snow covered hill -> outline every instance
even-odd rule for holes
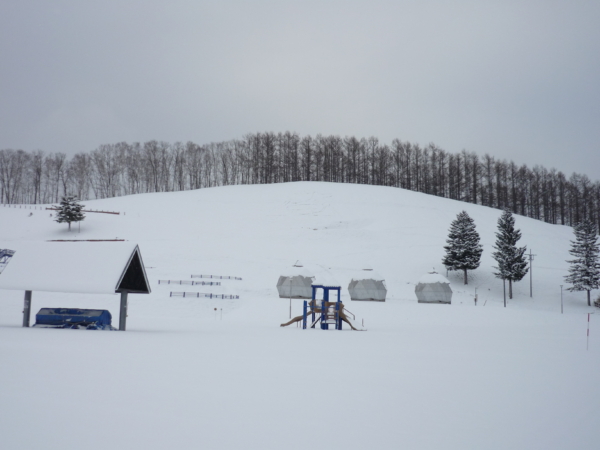
[[[85,332],[20,328],[23,292],[0,290],[0,448],[77,448],[84,442],[71,440],[75,428],[82,437],[101,433],[109,441],[93,438],[84,441],[87,448],[232,448],[284,448],[529,449],[596,448],[595,413],[599,413],[600,388],[593,380],[600,367],[600,318],[591,316],[589,347],[586,351],[587,306],[584,293],[564,293],[564,314],[559,313],[572,229],[515,216],[525,244],[536,256],[533,265],[533,298],[529,298],[529,277],[514,285],[515,296],[504,309],[502,283],[493,276],[492,248],[500,211],[394,188],[358,185],[306,182],[270,185],[234,186],[183,192],[140,195],[84,202],[87,209],[119,211],[120,215],[89,213],[80,230],[55,223],[47,210],[0,206],[0,248],[11,248],[11,243],[60,239],[122,239],[139,243],[153,293],[131,296],[127,333]],[[319,283],[342,286],[344,303],[369,330],[363,333],[279,328],[289,317],[289,301],[277,298],[276,279],[298,259],[317,276]],[[452,305],[418,305],[414,291],[416,280],[433,269],[445,275],[441,260],[450,222],[464,209],[474,219],[484,247],[481,267],[470,274],[468,287],[462,284],[462,273],[449,274],[454,293]],[[350,302],[347,289],[350,278],[367,264],[385,277],[389,295],[385,303]],[[64,306],[109,309],[118,321],[118,297],[33,292],[33,308]],[[194,273],[240,277],[212,287],[159,285],[157,280],[189,280]],[[171,290],[240,295],[239,301],[169,297]],[[300,314],[301,301],[293,300],[293,314]]]

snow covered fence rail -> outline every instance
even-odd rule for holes
[[[243,279],[239,277],[227,276],[205,275],[191,275],[191,278],[202,278],[221,279],[241,280]]]
[[[239,299],[239,296],[235,295],[211,294],[202,293],[194,292],[170,292],[170,297],[179,297],[190,298],[188,297],[197,298],[232,299]]]
[[[203,281],[183,280],[158,280],[158,284],[170,284],[189,285],[193,285],[220,286],[222,282],[207,282]]]
[[[101,213],[108,214],[119,215],[122,213],[118,212],[109,211],[97,210],[82,210],[82,212],[91,213]],[[48,208],[47,206],[46,210],[59,210],[59,208]]]
[[[119,238],[115,239],[75,239],[67,240],[63,239],[55,240],[49,240],[46,242],[122,242],[126,241],[123,239],[117,239]]]
[[[18,204],[3,204],[3,207],[15,208],[22,209],[26,209],[43,210],[43,206],[36,205]]]

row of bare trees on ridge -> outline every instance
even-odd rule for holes
[[[158,141],[106,144],[88,153],[79,153],[70,158],[63,153],[30,152],[8,149],[0,150],[0,203],[43,204],[58,202],[63,195],[74,195],[81,199],[104,198],[141,193],[189,190],[225,185],[274,183],[298,181],[320,181],[391,186],[511,211],[515,213],[556,224],[574,225],[588,218],[600,226],[600,183],[575,173],[568,177],[563,172],[537,165],[533,167],[470,152],[450,153],[432,144],[426,146],[395,140],[389,145],[383,144],[376,138],[363,138],[331,136],[302,136],[289,132],[276,134],[268,132],[249,134],[242,139],[201,145],[192,142],[172,144]]]

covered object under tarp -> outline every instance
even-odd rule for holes
[[[0,289],[20,290],[25,291],[25,307],[23,321],[23,326],[28,327],[31,304],[31,296],[33,291],[94,294],[121,294],[121,303],[119,323],[119,329],[124,331],[127,314],[127,294],[132,293],[150,294],[150,288],[139,248],[135,243],[123,242],[0,242],[0,248],[8,248],[14,252],[10,261],[0,275]]]
[[[364,269],[361,273],[354,276],[353,277],[348,287],[349,294],[352,301],[374,301],[385,302],[387,291],[384,278],[371,269]]]
[[[105,310],[77,309],[69,308],[42,308],[36,315],[36,322],[33,326],[40,327],[75,328],[95,329],[104,330],[114,330],[111,324],[112,317],[109,311]]]
[[[284,272],[279,278],[277,284],[277,288],[280,298],[299,299],[312,299],[312,287],[315,277],[303,267],[301,263],[298,260],[295,265]]]
[[[451,304],[452,292],[450,286],[450,282],[443,276],[437,273],[433,272],[427,274],[420,278],[418,283],[415,288],[415,292],[418,299],[418,303],[434,303]]]

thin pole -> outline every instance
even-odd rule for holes
[[[586,349],[587,350],[589,350],[589,331],[590,315],[592,314],[588,313],[587,333],[587,334]]]
[[[531,253],[531,248],[528,256],[529,258],[529,264],[530,282],[530,297],[532,297],[532,263],[536,255]]]
[[[120,306],[119,327],[119,331],[125,331],[126,329],[127,307],[127,298],[128,294],[126,291],[122,292],[121,293]]]
[[[561,314],[563,314],[563,285],[560,285],[561,291]]]
[[[24,301],[23,320],[23,327],[29,327],[30,325],[31,303],[32,295],[32,291],[25,291]]]

